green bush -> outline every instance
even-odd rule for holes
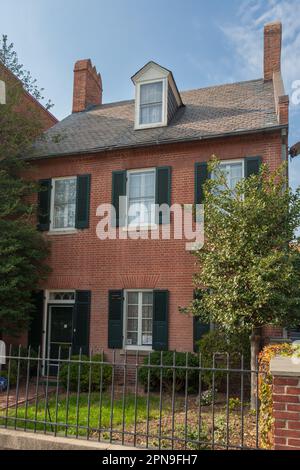
[[[80,377],[80,391],[85,392],[89,391],[89,385],[92,392],[93,391],[100,391],[101,374],[102,372],[102,389],[105,390],[111,382],[112,372],[112,366],[107,364],[103,364],[104,358],[102,354],[92,355],[91,362],[89,357],[84,355],[81,356],[81,364],[79,361],[80,356],[72,356],[71,360],[76,362],[64,362],[60,369],[60,380],[65,389],[67,388],[68,378],[69,376],[69,391],[76,391],[78,387],[79,375]]]
[[[148,374],[150,374],[150,387],[151,391],[157,391],[160,387],[160,381],[162,376],[162,386],[165,391],[171,392],[173,388],[173,368],[163,368],[161,373],[161,367],[147,367],[149,362],[148,355],[144,360],[144,365],[139,370],[139,380],[146,388],[148,385]],[[184,391],[186,386],[186,369],[180,368],[175,370],[175,391],[178,392]],[[188,382],[188,388],[189,392],[195,392],[198,390],[199,376],[199,372],[196,368],[195,370],[188,370],[187,374]],[[173,366],[174,357],[174,353],[170,351],[166,351],[162,353],[162,362],[163,366]],[[175,352],[175,366],[185,366],[187,358],[186,353],[180,352]],[[150,364],[159,366],[161,363],[161,353],[157,351],[150,354]],[[191,353],[187,353],[188,357],[188,366],[193,367],[198,367],[199,364],[197,355]]]
[[[229,368],[240,368],[241,364],[241,355],[244,355],[244,362],[243,366],[245,369],[250,367],[250,345],[249,336],[247,333],[241,334],[229,334],[218,328],[204,335],[198,343],[200,354],[201,352],[201,365],[205,368],[213,368],[213,357],[215,353],[215,368],[226,369],[227,367],[227,353],[229,356]],[[226,388],[226,383],[227,373],[219,371],[214,373],[214,382],[215,386],[220,392]],[[213,375],[212,371],[202,371],[202,377],[204,385],[210,388],[212,387]],[[240,378],[240,374],[230,373],[229,377],[231,385]]]

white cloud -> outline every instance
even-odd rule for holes
[[[254,76],[262,76],[263,70],[263,25],[269,22],[280,20],[283,25],[282,69],[287,92],[291,91],[292,81],[300,79],[300,4],[299,0],[247,0],[242,2],[237,12],[237,19],[239,24],[227,24],[221,28],[227,39],[234,47],[238,63],[240,78],[245,79]]]
[[[222,30],[227,40],[233,48],[236,64],[236,79],[246,79],[263,76],[263,28],[264,24],[274,21],[281,20],[283,27],[282,70],[286,91],[290,96],[294,91],[292,87],[293,82],[300,79],[300,0],[244,0],[241,4],[237,12],[234,22],[221,27]],[[300,139],[299,132],[300,124],[300,104],[297,104],[290,99],[290,144],[293,144]],[[292,160],[290,166],[290,185],[295,189],[300,183],[299,173],[300,165],[299,157]]]

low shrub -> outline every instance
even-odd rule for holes
[[[177,425],[175,428],[175,434],[179,434],[181,438],[185,435],[187,440],[186,447],[189,450],[210,450],[211,446],[211,440],[207,426],[203,421],[200,429],[196,426],[188,425],[186,430],[184,425]]]
[[[81,356],[81,362],[79,362],[80,356],[72,356],[70,360],[76,362],[64,362],[60,369],[60,380],[65,389],[67,389],[69,378],[69,391],[76,391],[78,388],[79,377],[80,379],[80,392],[88,392],[90,387],[90,391],[99,391],[101,383],[101,373],[102,375],[102,390],[105,390],[111,382],[112,374],[112,366],[108,364],[103,364],[104,359],[104,355],[100,354],[96,354],[91,357],[91,362],[89,357],[84,355]]]
[[[200,402],[202,406],[208,406],[212,404],[214,395],[213,394],[213,390],[211,389],[209,389],[201,393],[200,398]],[[215,393],[216,395],[216,391],[215,389]]]
[[[150,376],[150,387],[151,391],[157,391],[160,387],[160,381],[162,377],[162,386],[164,390],[171,392],[173,388],[173,379],[174,369],[172,368],[174,359],[174,352],[166,351],[162,353],[162,360],[161,357],[161,353],[157,351],[150,354],[150,362],[151,366],[155,365],[159,366],[161,363],[165,366],[170,366],[170,368],[163,367],[162,371],[160,367],[146,367],[149,363],[148,355],[144,360],[144,366],[140,367],[138,376],[140,383],[147,387],[148,383],[148,373]],[[199,370],[188,370],[187,373],[185,368],[175,369],[175,391],[180,392],[184,391],[186,386],[186,376],[188,380],[187,384],[189,393],[197,392],[199,384]],[[199,360],[196,354],[191,353],[175,352],[175,365],[182,367],[186,366],[186,360],[189,367],[199,367]]]
[[[241,400],[237,397],[235,398],[231,397],[233,398],[229,398],[228,407],[229,411],[236,411],[240,409],[241,407]]]
[[[201,354],[201,364],[203,368],[213,368],[213,358],[215,354],[215,368],[226,369],[227,367],[227,354],[229,357],[229,368],[239,368],[241,365],[241,354],[244,358],[244,368],[248,368],[250,364],[250,342],[248,333],[240,334],[229,334],[218,328],[217,328],[203,336],[201,340],[198,342],[199,350]],[[220,391],[224,391],[226,388],[226,380],[227,376],[226,372],[216,371],[214,374],[208,370],[202,372],[202,379],[206,387],[212,388],[213,379],[215,387]],[[230,373],[230,382],[233,387],[234,379],[239,380],[239,373],[234,378],[234,373]]]

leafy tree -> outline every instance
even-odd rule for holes
[[[14,44],[8,42],[8,38],[7,35],[2,35],[2,40],[0,37],[0,62],[14,74],[22,83],[26,91],[39,101],[43,101],[44,99],[43,93],[45,88],[40,88],[37,84],[37,80],[32,77],[30,72],[24,68],[23,64],[20,64],[17,53],[14,49]],[[55,105],[49,99],[44,106],[48,110]]]
[[[262,326],[267,324],[293,327],[300,324],[300,256],[294,235],[300,221],[300,194],[299,189],[293,194],[287,186],[286,169],[284,165],[273,173],[263,164],[259,175],[253,175],[240,181],[233,190],[228,186],[225,175],[221,170],[216,157],[208,166],[214,177],[205,182],[205,240],[204,247],[196,253],[199,269],[194,278],[195,287],[202,290],[202,295],[195,299],[189,309],[194,315],[198,315],[205,322],[212,321],[230,333],[248,331],[251,335],[251,367],[255,370]],[[256,375],[252,373],[252,391],[251,404],[255,406]]]
[[[42,131],[42,124],[40,115],[34,106],[27,105],[26,109],[20,108],[20,98],[23,90],[20,82],[13,80],[7,83],[7,104],[0,106],[0,265],[0,333],[16,334],[27,326],[33,309],[32,302],[32,291],[37,287],[39,280],[46,276],[48,269],[44,262],[48,252],[48,247],[40,233],[35,228],[35,208],[33,202],[33,194],[38,190],[37,185],[30,182],[20,175],[26,175],[27,165],[22,157],[25,153],[29,154],[32,143]]]

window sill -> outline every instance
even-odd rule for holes
[[[70,230],[65,229],[67,230],[49,230],[47,233],[47,235],[53,236],[54,235],[69,235],[78,233],[78,230],[76,229],[68,229]]]
[[[142,130],[156,128],[162,127],[166,127],[167,125],[168,124],[164,122],[160,122],[158,123],[147,124],[141,125],[137,124],[134,129],[135,130]]]
[[[128,356],[134,356],[138,353],[141,356],[146,356],[150,353],[154,351],[153,350],[151,347],[149,349],[145,349],[136,347],[135,349],[131,349],[123,348],[120,352],[120,356],[124,356],[125,354]]]

